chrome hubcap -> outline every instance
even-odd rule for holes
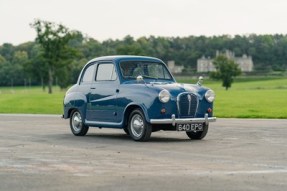
[[[138,114],[136,114],[132,117],[131,122],[131,128],[132,134],[136,137],[141,137],[142,133],[143,134],[144,129],[144,125],[143,118]]]
[[[81,116],[79,112],[75,112],[72,117],[72,127],[75,132],[77,132],[81,131],[82,127],[82,120]]]

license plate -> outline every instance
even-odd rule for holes
[[[177,131],[203,131],[203,124],[201,123],[194,123],[190,124],[177,124]]]

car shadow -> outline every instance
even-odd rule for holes
[[[92,138],[103,139],[118,140],[125,141],[134,142],[130,136],[125,134],[116,133],[104,134],[98,134],[90,133],[92,134],[87,134],[86,137]],[[161,137],[154,135],[154,136],[152,135],[150,139],[146,142],[148,143],[149,142],[189,142],[193,141],[188,138],[184,139],[168,137]]]
[[[105,140],[115,141],[120,142],[118,141],[127,142],[134,142],[130,136],[123,133],[102,133],[104,134],[98,133],[89,133],[85,136],[74,136],[73,134],[69,133],[64,133],[66,134],[61,134],[45,135],[45,137],[52,137],[55,139],[61,140],[78,141],[83,141],[88,142],[86,141],[94,140],[98,141]],[[153,135],[151,137],[146,143],[152,142],[156,143],[157,142],[193,142],[193,140],[191,140],[188,138],[168,137]]]

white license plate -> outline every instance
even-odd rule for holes
[[[203,123],[193,123],[191,124],[177,124],[176,128],[178,132],[179,131],[203,131]]]

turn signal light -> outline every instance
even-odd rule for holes
[[[166,113],[166,109],[164,108],[161,109],[161,114],[165,114]]]
[[[210,113],[212,112],[212,109],[210,108],[208,108],[207,112]]]

